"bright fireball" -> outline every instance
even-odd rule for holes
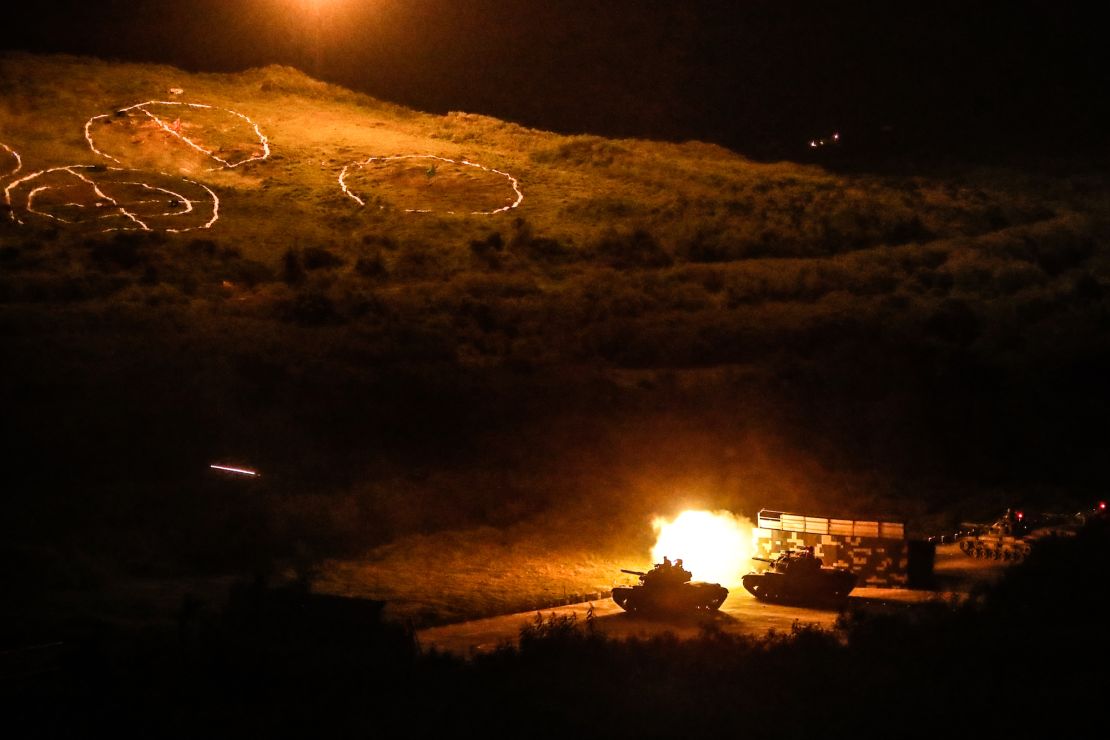
[[[730,586],[739,584],[741,576],[750,569],[752,526],[750,521],[724,510],[715,512],[686,510],[672,520],[661,517],[654,518],[653,525],[658,537],[652,552],[653,562],[660,563],[665,555],[673,561],[681,557],[685,568],[691,572],[694,579]]]

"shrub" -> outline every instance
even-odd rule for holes
[[[929,241],[936,237],[934,232],[925,225],[917,214],[900,214],[893,221],[884,225],[884,243],[891,245],[897,245]]]
[[[214,257],[219,252],[219,248],[215,241],[208,239],[197,238],[189,241],[186,245],[186,251],[190,253],[208,257]]]
[[[90,256],[93,262],[98,268],[106,270],[115,269],[130,270],[144,263],[146,258],[141,249],[142,240],[126,234],[118,234],[113,238],[107,241],[98,241],[90,244]]]
[[[998,270],[994,276],[994,280],[1000,292],[1006,295],[1010,295],[1030,286],[1042,284],[1047,280],[1045,274],[1038,268],[1027,263],[1018,263],[1005,266]]]
[[[372,279],[381,279],[388,276],[388,271],[385,261],[380,253],[360,257],[355,264],[355,272],[362,277]]]
[[[222,272],[224,277],[233,282],[242,284],[249,287],[272,281],[274,276],[273,271],[269,266],[255,260],[237,259],[226,266]]]
[[[399,278],[414,279],[426,278],[433,273],[436,263],[425,246],[411,243],[406,243],[399,251],[394,264],[394,275]]]
[[[981,333],[981,322],[977,315],[967,303],[957,300],[947,300],[927,319],[924,328],[929,335],[956,346],[966,346],[978,338]]]
[[[328,249],[320,247],[308,247],[302,250],[302,262],[305,270],[333,269],[341,266],[345,263],[343,259]]]
[[[501,264],[501,254],[504,248],[504,242],[499,232],[491,232],[485,239],[471,240],[470,245],[470,250],[474,260],[491,268],[498,268]]]
[[[394,251],[397,247],[396,242],[389,236],[377,234],[364,234],[361,239],[363,245],[370,247],[379,247],[388,251]]]
[[[513,233],[509,241],[509,249],[515,252],[520,253],[537,262],[554,263],[565,263],[573,261],[577,255],[571,247],[553,238],[536,236],[528,222],[521,218],[517,218],[513,225]]]
[[[279,314],[282,319],[305,326],[322,326],[341,322],[341,318],[332,300],[324,293],[312,290],[307,290],[299,293],[292,299],[279,305]]]
[[[673,262],[672,258],[649,232],[643,229],[636,229],[630,233],[623,234],[614,232],[609,233],[599,241],[593,250],[603,263],[615,268],[656,268],[670,266]]]
[[[682,258],[688,261],[698,263],[721,263],[741,259],[747,251],[746,245],[739,243],[735,236],[724,234],[720,228],[700,227],[693,235],[680,239],[677,244],[676,251]]]
[[[299,285],[304,283],[306,276],[299,252],[294,249],[290,248],[283,253],[282,260],[282,280],[289,285]]]
[[[628,155],[628,150],[620,145],[597,136],[575,136],[553,147],[533,152],[530,158],[535,162],[543,164],[586,164],[603,167],[609,167],[616,158]]]

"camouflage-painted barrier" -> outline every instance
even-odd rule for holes
[[[757,557],[773,558],[777,553],[797,547],[813,547],[816,556],[822,560],[824,565],[849,569],[858,576],[858,585],[865,587],[905,587],[908,583],[908,546],[903,523],[829,518],[762,510],[758,517],[758,526],[754,531]]]

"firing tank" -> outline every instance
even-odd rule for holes
[[[612,597],[615,603],[627,612],[643,614],[681,615],[712,612],[717,611],[728,595],[728,589],[716,583],[692,582],[690,572],[681,567],[681,559],[672,564],[665,558],[663,564],[658,564],[649,572],[621,569],[622,573],[638,576],[640,584],[632,586],[619,586],[612,589]]]
[[[838,606],[843,604],[856,584],[857,576],[846,569],[823,567],[820,559],[815,557],[811,547],[780,552],[774,560],[755,556],[753,560],[766,563],[770,566],[761,572],[752,572],[742,577],[743,587],[759,600],[768,602],[815,606]]]

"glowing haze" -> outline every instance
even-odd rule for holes
[[[681,558],[685,568],[691,572],[694,579],[730,586],[739,584],[741,576],[750,569],[752,525],[749,520],[726,511],[686,510],[671,521],[662,516],[653,519],[653,526],[658,536],[652,551],[652,561],[658,563],[666,556],[673,560]]]

